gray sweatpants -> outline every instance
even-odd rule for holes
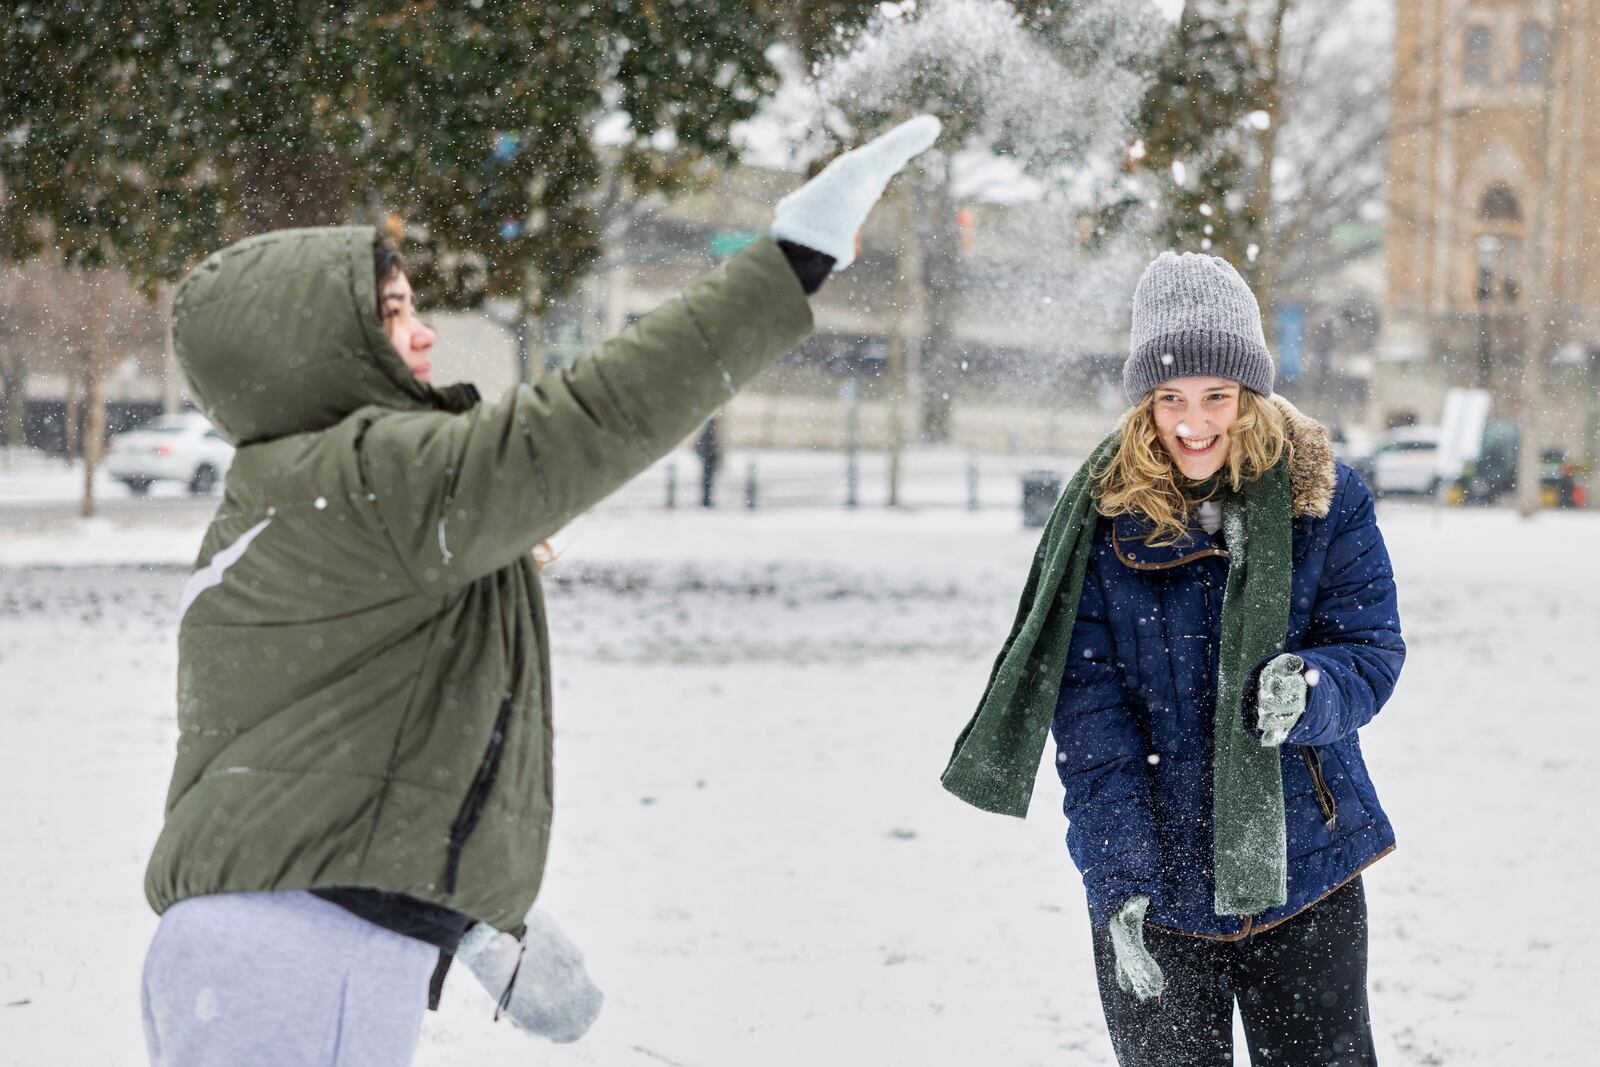
[[[145,1032],[152,1067],[403,1067],[411,1063],[426,1006],[428,984],[439,950],[371,923],[309,893],[294,891],[200,896],[177,903],[164,914],[144,962],[142,997]]]

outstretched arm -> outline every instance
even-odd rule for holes
[[[361,444],[362,469],[388,535],[419,585],[442,592],[506,565],[558,530],[672,449],[740,388],[811,332],[812,320],[802,280],[818,263],[805,249],[833,258],[833,270],[853,259],[854,235],[893,174],[937,136],[938,121],[924,115],[843,156],[779,204],[771,238],[759,240],[585,358],[464,414],[394,414],[376,420]]]

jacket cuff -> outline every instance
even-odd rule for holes
[[[837,261],[830,255],[790,241],[779,239],[778,243],[807,296],[816,293],[834,269]]]
[[[1322,662],[1316,659],[1314,653],[1299,652],[1307,670],[1316,670],[1320,676],[1318,684],[1312,686],[1308,681],[1305,710],[1283,743],[1317,747],[1331,743],[1339,738],[1325,736],[1334,718],[1337,693]]]
[[[1164,901],[1164,893],[1156,880],[1142,881],[1136,878],[1119,874],[1092,885],[1086,876],[1085,883],[1090,909],[1092,924],[1097,927],[1106,927],[1116,913],[1132,896],[1145,895],[1152,902],[1146,913],[1147,919],[1161,907]]]

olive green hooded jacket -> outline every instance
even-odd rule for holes
[[[481,405],[471,387],[434,388],[415,379],[382,331],[376,313],[371,228],[280,231],[243,241],[211,256],[184,280],[174,297],[172,337],[195,400],[238,451],[181,602],[177,700],[180,735],[164,825],[148,867],[145,892],[156,912],[199,894],[353,886],[405,893],[517,933],[539,889],[551,826],[552,732],[548,636],[532,548],[671,449],[735,391],[811,331],[810,306],[783,253],[762,239],[576,364]]]

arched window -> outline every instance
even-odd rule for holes
[[[1523,250],[1522,217],[1519,198],[1509,185],[1499,182],[1485,190],[1479,203],[1478,216],[1483,228],[1475,240],[1476,264],[1475,298],[1481,308],[1513,308],[1519,305],[1522,295],[1521,283]]]
[[[1545,83],[1549,54],[1549,44],[1548,31],[1542,22],[1526,21],[1521,24],[1521,53],[1517,81],[1524,85],[1536,85]]]
[[[1490,80],[1490,57],[1492,41],[1490,28],[1484,25],[1476,24],[1467,26],[1465,30],[1463,68],[1463,77],[1465,85],[1472,87],[1483,87],[1488,85]]]
[[[1505,184],[1497,184],[1486,190],[1480,203],[1479,216],[1482,221],[1516,223],[1521,221],[1520,204],[1514,192]]]

